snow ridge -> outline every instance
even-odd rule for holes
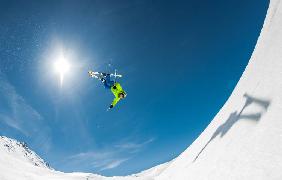
[[[13,139],[8,138],[4,136],[0,136],[0,152],[5,152],[12,156],[34,165],[34,166],[41,167],[45,168],[52,169],[48,163],[47,163],[34,152],[31,150],[29,148],[25,142],[19,142]]]

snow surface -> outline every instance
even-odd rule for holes
[[[191,179],[196,180],[248,180],[252,179],[261,180],[282,180],[282,60],[282,4],[280,0],[271,0],[262,31],[253,54],[240,80],[228,100],[209,125],[190,147],[178,157],[172,161],[155,167],[141,173],[123,177],[105,177],[93,174],[81,173],[64,173],[53,170],[39,157],[33,152],[21,144],[15,141],[5,137],[0,137],[0,180],[39,180],[134,180],[187,180]]]
[[[22,142],[19,142],[15,140],[8,138],[4,136],[0,136],[0,150],[1,154],[8,154],[12,155],[12,157],[17,159],[18,160],[25,161],[35,166],[47,168],[52,169],[49,165],[48,163],[47,163],[42,159],[35,153],[28,148],[26,143]]]
[[[4,136],[0,136],[0,180],[63,180],[134,180],[152,180],[158,175],[167,167],[170,162],[163,164],[137,174],[132,175],[123,177],[104,177],[99,175],[87,173],[65,173],[57,171],[53,169],[43,160],[34,152],[29,149],[25,143],[19,142],[13,139],[8,138]]]

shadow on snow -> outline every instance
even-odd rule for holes
[[[261,119],[263,112],[266,112],[270,104],[270,101],[268,100],[264,100],[257,98],[251,96],[245,93],[244,96],[246,99],[245,103],[243,107],[239,113],[236,111],[231,113],[225,123],[219,126],[213,134],[209,141],[206,144],[197,155],[193,161],[194,162],[198,159],[201,154],[205,149],[216,137],[220,135],[221,138],[231,129],[233,125],[241,119],[245,119],[257,122]],[[264,111],[258,112],[259,113],[248,114],[244,114],[243,111],[244,111],[246,107],[250,106],[252,104],[256,104],[263,108]]]

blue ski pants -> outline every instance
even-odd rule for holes
[[[112,80],[111,79],[110,74],[107,74],[104,79],[106,80],[103,82],[106,89],[111,89],[112,85],[113,87],[115,82]]]

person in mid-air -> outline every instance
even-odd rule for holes
[[[111,80],[111,78],[110,74],[102,73],[103,77],[102,76],[101,80],[104,85],[106,89],[111,89],[111,91],[114,95],[115,97],[113,101],[109,107],[110,109],[114,107],[120,100],[125,98],[126,97],[126,93],[125,92],[121,86],[120,83],[114,82],[116,81]]]
[[[113,101],[109,107],[109,109],[113,108],[120,100],[125,98],[127,94],[126,93],[123,89],[120,83],[116,82],[111,79],[111,74],[103,73],[99,73],[97,77],[97,74],[93,74],[96,72],[93,72],[89,71],[89,75],[92,77],[98,78],[104,85],[106,89],[110,89],[112,93],[113,93],[115,97]]]

